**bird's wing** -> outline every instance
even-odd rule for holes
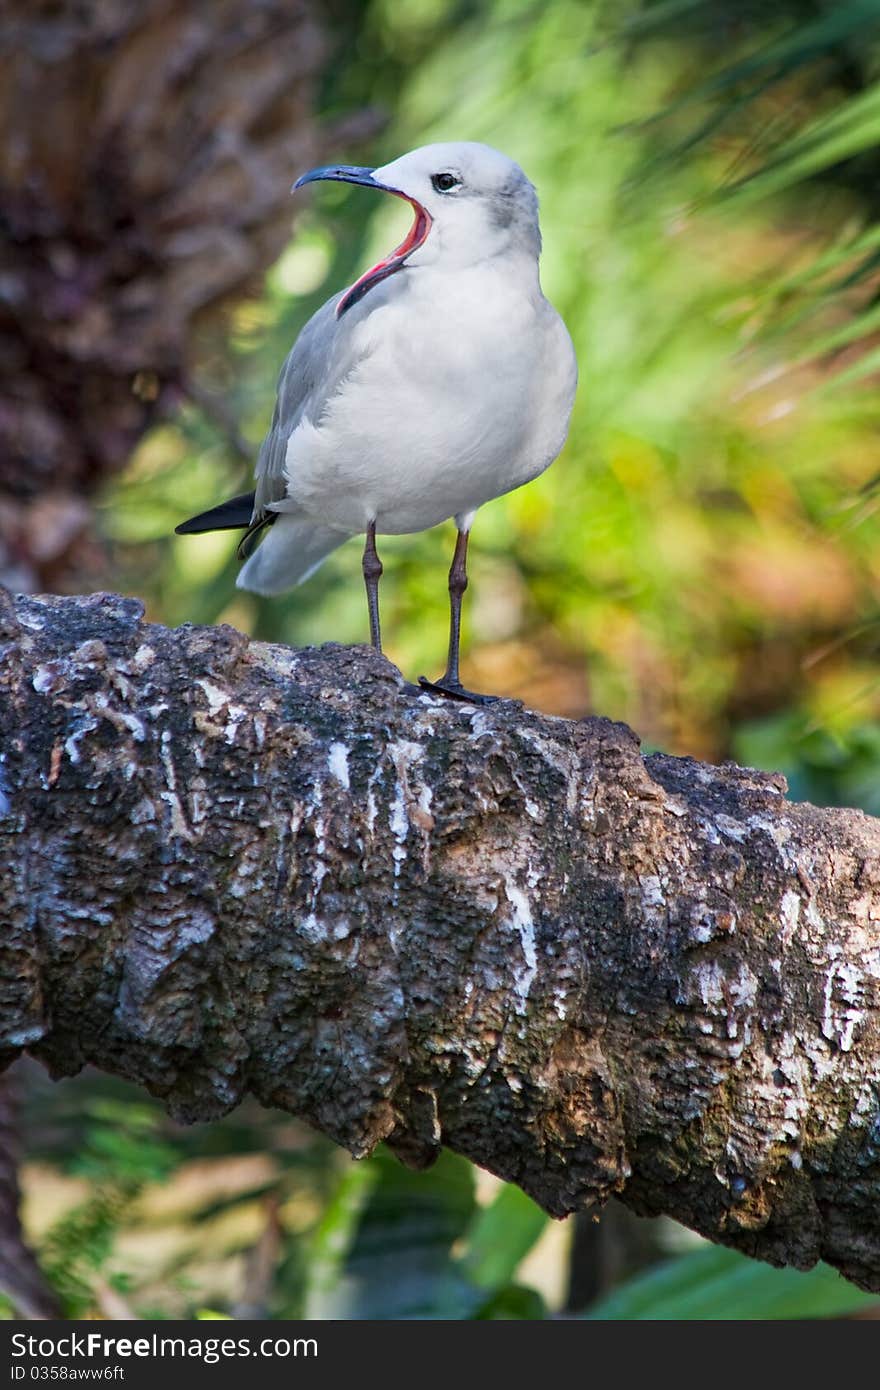
[[[286,468],[287,445],[291,435],[305,416],[317,425],[327,401],[332,397],[363,355],[355,352],[352,340],[352,329],[364,315],[356,312],[360,305],[341,319],[336,319],[335,310],[340,295],[336,295],[326,302],[304,326],[284,364],[279,377],[277,398],[271,426],[260,449],[255,472],[256,485],[253,518],[255,523],[278,508],[288,495],[288,478]]]

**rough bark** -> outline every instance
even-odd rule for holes
[[[290,650],[251,642],[230,628],[169,630],[143,623],[138,603],[100,594],[86,599],[6,599],[0,630],[3,912],[0,1041],[8,1060],[26,1048],[59,1077],[90,1063],[141,1082],[181,1120],[207,1119],[230,1110],[246,1092],[301,1116],[359,1156],[386,1139],[408,1163],[427,1164],[443,1143],[519,1185],[557,1216],[617,1196],[638,1213],[665,1213],[752,1256],[805,1268],[822,1257],[865,1286],[880,1289],[880,823],[860,813],[787,803],[781,777],[658,755],[643,757],[632,731],[602,719],[563,722],[506,702],[480,709],[419,695],[369,649]]]

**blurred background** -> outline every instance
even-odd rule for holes
[[[334,185],[289,199],[292,178],[320,161],[378,164],[431,139],[484,139],[519,160],[539,189],[544,238],[543,285],[574,337],[582,376],[567,449],[541,480],[482,509],[474,531],[465,618],[464,681],[566,717],[596,712],[632,723],[650,749],[784,770],[794,798],[880,809],[880,0],[470,0],[94,0],[89,4],[10,0],[0,23],[0,580],[15,589],[81,592],[104,587],[142,596],[155,622],[229,623],[260,638],[297,644],[367,639],[358,542],[346,544],[305,587],[274,601],[236,593],[233,538],[175,538],[175,523],[247,486],[285,354],[313,310],[404,235],[408,211],[363,189]],[[447,1153],[430,1173],[413,1175],[384,1153],[358,1165],[287,1116],[246,1105],[219,1124],[180,1129],[132,1087],[93,1075],[55,1085],[30,1064],[7,1073],[0,1092],[0,1313],[8,1316],[149,1317],[711,1318],[877,1316],[878,1304],[828,1271],[777,1271],[700,1242],[668,1221],[640,1221],[612,1204],[600,1218],[550,1222],[521,1194]],[[452,524],[426,535],[384,539],[383,623],[388,653],[409,677],[440,672],[445,650]]]

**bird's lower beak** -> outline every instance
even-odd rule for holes
[[[415,214],[414,224],[404,241],[388,256],[371,268],[338,299],[336,311],[337,318],[359,300],[375,285],[402,268],[410,255],[424,244],[432,224],[432,219],[426,208],[414,198],[401,190],[380,182],[373,177],[374,170],[357,166],[334,165],[320,167],[303,174],[293,185],[293,191],[310,182],[325,180],[341,181],[363,185],[395,195],[410,203]]]
[[[365,167],[340,165],[318,167],[300,176],[292,186],[291,192],[296,190],[308,183],[318,181],[341,181],[363,185],[375,188],[384,189],[384,185],[377,183],[373,178],[373,170]]]

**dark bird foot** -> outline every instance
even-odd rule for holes
[[[436,682],[429,681],[424,676],[420,676],[418,682],[420,689],[457,701],[478,705],[486,705],[497,702],[501,697],[471,692],[457,682],[448,681],[442,678]]]

